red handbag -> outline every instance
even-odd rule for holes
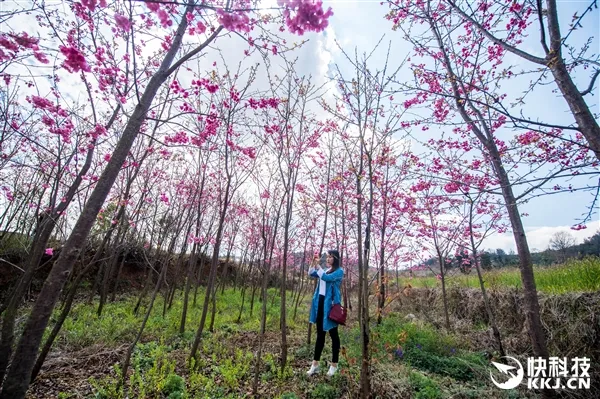
[[[344,325],[345,325],[347,316],[347,312],[345,308],[339,304],[334,304],[330,310],[328,317],[331,320],[339,324]]]

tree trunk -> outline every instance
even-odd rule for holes
[[[250,317],[252,317],[255,297],[256,290],[258,286],[258,284],[257,282],[253,282],[252,289],[251,301],[250,308]]]
[[[556,0],[547,0],[547,10],[548,32],[550,36],[550,53],[546,56],[547,66],[551,71],[556,83],[568,105],[574,117],[580,132],[586,139],[596,158],[600,160],[600,127],[596,119],[585,101],[583,96],[573,81],[565,63],[562,54],[563,38],[561,37]]]
[[[217,272],[219,251],[224,227],[225,218],[229,202],[229,196],[231,180],[231,177],[228,176],[224,197],[223,209],[221,211],[219,223],[217,230],[213,251],[211,267],[206,289],[205,297],[201,319],[190,354],[190,358],[196,358],[198,348],[201,341],[209,306]]]
[[[93,267],[95,262],[92,261],[79,273],[73,282],[66,299],[60,314],[39,355],[38,356],[32,372],[31,383],[35,380],[47,356],[50,351],[54,341],[58,335],[62,326],[70,311],[76,295],[77,290],[83,278]]]
[[[140,308],[144,299],[148,292],[152,283],[153,271],[153,264],[148,264],[146,279],[142,291],[138,297],[138,301],[136,303],[133,310],[133,315],[137,316]],[[156,252],[157,252],[156,256],[158,256],[158,248]]]
[[[360,178],[357,178],[357,231],[359,282],[359,318],[361,342],[361,355],[360,390],[360,398],[367,399],[371,398],[370,373],[370,355],[369,340],[370,336],[369,327],[368,298],[368,260],[369,232],[367,227],[365,235],[364,244],[362,238],[362,216],[361,183]],[[362,175],[362,144],[361,151],[360,170],[358,176]]]
[[[546,340],[540,316],[540,311],[535,281],[531,256],[525,232],[520,215],[508,177],[501,163],[499,155],[496,150],[492,155],[494,161],[497,165],[498,172],[498,176],[502,186],[502,190],[508,212],[519,257],[519,264],[525,299],[525,312],[529,327],[530,336],[534,353],[537,357],[542,357],[547,359],[549,355],[546,344]]]
[[[194,243],[188,264],[186,275],[186,279],[184,291],[182,314],[180,323],[179,334],[183,335],[185,331],[185,327],[187,316],[187,311],[189,298],[189,294],[191,287],[191,283],[193,279],[193,270],[197,263],[197,258],[198,244]]]
[[[451,62],[446,51],[439,32],[433,22],[429,20],[430,28],[434,33],[439,46],[442,51],[446,70],[449,76],[456,106],[462,118],[469,126],[478,139],[489,153],[490,159],[494,173],[500,182],[503,198],[508,212],[519,257],[519,264],[524,292],[525,306],[525,312],[528,323],[530,337],[534,354],[538,357],[548,358],[548,352],[539,312],[539,305],[533,271],[531,256],[521,218],[516,201],[508,175],[503,165],[500,154],[487,125],[487,121],[475,106],[467,99],[472,112],[477,117],[477,122],[467,113],[465,102],[461,97],[458,85],[458,79],[451,67]]]
[[[212,300],[211,302],[212,306],[211,319],[209,327],[209,330],[212,334],[214,331],[214,325],[216,313],[217,309],[216,308],[217,285],[215,283],[211,296]]]
[[[260,325],[258,348],[255,361],[255,369],[253,385],[253,395],[256,396],[258,389],[258,385],[262,360],[262,355],[264,336],[266,329],[267,300],[267,287],[269,276],[269,264],[264,264],[264,272],[261,292],[262,298],[261,327]]]
[[[31,249],[29,253],[30,258],[25,268],[25,271],[14,290],[6,308],[3,314],[2,331],[0,345],[0,384],[3,380],[11,357],[14,340],[14,333],[15,323],[20,302],[30,283],[44,253],[46,244],[49,239],[56,222],[46,219],[38,225],[38,232],[34,238]]]
[[[442,287],[442,295],[444,310],[445,321],[445,325],[446,329],[450,330],[451,328],[450,324],[448,306],[446,289],[445,280],[445,261],[444,257],[440,252],[438,248],[436,248],[438,253],[438,260],[440,267],[440,275]]]
[[[118,290],[119,282],[119,281],[125,262],[130,250],[128,246],[123,253],[121,261],[115,277],[114,283],[113,283],[111,291],[111,302],[114,302],[116,299],[116,294]]]
[[[138,332],[133,342],[129,347],[127,352],[124,358],[122,370],[122,378],[120,382],[121,385],[125,386],[127,379],[127,374],[129,366],[132,353],[136,345],[139,341],[141,337],[146,324],[152,311],[154,303],[161,286],[166,274],[168,267],[168,260],[163,266],[160,274],[157,280],[156,285],[151,298],[146,314]],[[128,397],[125,391],[124,393],[124,397]]]

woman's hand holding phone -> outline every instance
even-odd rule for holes
[[[320,257],[318,253],[315,253],[312,260],[311,265],[315,270],[316,268],[317,270]]]

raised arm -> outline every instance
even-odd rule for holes
[[[317,272],[318,276],[324,281],[329,282],[341,281],[343,277],[344,273],[342,269],[340,268],[335,271],[329,274],[326,273],[325,270],[321,269]]]
[[[308,275],[313,278],[319,278],[319,276],[318,271],[323,269],[321,269],[316,267],[317,266],[319,257],[318,254],[315,254],[308,270]]]

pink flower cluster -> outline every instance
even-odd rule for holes
[[[9,187],[3,186],[2,185],[2,190],[8,201],[12,202],[14,200],[14,196]]]
[[[72,73],[80,71],[90,72],[91,70],[85,59],[83,55],[79,50],[72,46],[68,47],[60,45],[59,50],[66,58],[62,65],[67,70]]]
[[[56,106],[49,100],[46,98],[38,96],[32,96],[25,99],[32,104],[35,108],[46,110],[53,114],[57,114],[60,116],[65,117],[68,115],[65,110],[61,109],[58,105]]]
[[[194,137],[191,139],[191,143],[197,146],[200,146],[204,144],[208,138],[217,134],[218,128],[220,127],[221,123],[216,114],[212,112],[206,119],[206,123],[203,131],[199,135],[198,137]]]
[[[287,27],[291,33],[302,35],[307,31],[322,32],[328,25],[328,18],[334,15],[330,7],[324,12],[322,5],[322,1],[306,0],[278,0],[278,5],[286,7],[283,13]],[[294,11],[294,16],[291,15]]]
[[[93,130],[86,134],[94,140],[95,140],[100,136],[102,136],[106,134],[106,128],[102,125],[97,124]]]
[[[203,242],[203,239],[192,234],[191,233],[188,237],[188,243],[193,244],[191,243],[199,244]]]
[[[279,133],[280,129],[281,128],[277,125],[270,125],[272,126],[265,125],[264,128],[265,128],[265,132],[269,135],[272,135],[276,133]]]
[[[460,186],[458,183],[454,182],[449,182],[444,186],[444,190],[449,193],[454,193],[458,191],[460,187]]]
[[[182,131],[178,132],[173,136],[167,136],[165,139],[165,143],[168,144],[172,143],[175,144],[187,144],[189,141],[189,139],[185,132]]]
[[[118,13],[115,13],[114,18],[117,25],[121,30],[126,32],[130,30],[132,25],[130,20],[126,17]]]
[[[146,6],[153,12],[158,16],[160,23],[163,28],[167,28],[172,26],[173,22],[168,12],[164,10],[161,6],[160,2],[150,2],[146,1]]]
[[[276,108],[279,106],[280,100],[276,98],[262,98],[258,100],[256,100],[252,98],[250,98],[247,105],[254,109],[260,108],[263,109],[268,108],[266,107]]]
[[[216,84],[212,84],[208,79],[204,78],[200,79],[191,81],[192,86],[203,87],[210,93],[212,94],[216,92],[219,88],[220,87]]]
[[[96,10],[95,9],[98,3],[97,0],[81,0],[81,4],[92,12]],[[107,6],[106,0],[100,0],[99,2],[99,6],[103,8]]]
[[[66,143],[70,143],[70,135],[72,131],[73,131],[75,127],[71,120],[70,119],[66,119],[59,127],[58,125],[49,127],[49,132],[55,134],[60,135]]]
[[[235,13],[223,10],[224,9],[218,9],[217,14],[219,22],[224,28],[231,31],[242,32],[249,32],[252,28],[250,23],[250,19],[246,12],[235,12]]]
[[[419,180],[416,184],[411,187],[411,191],[416,192],[424,191],[429,189],[432,185],[432,183],[427,181]]]
[[[74,128],[72,121],[68,117],[68,113],[58,105],[54,105],[51,101],[46,98],[35,96],[26,97],[26,100],[31,103],[34,107],[48,112],[56,117],[66,118],[61,123],[57,123],[56,120],[46,115],[42,115],[41,122],[48,127],[50,132],[62,136],[65,142],[70,142],[70,135]]]
[[[40,62],[47,65],[49,62],[45,54],[41,52],[38,45],[39,39],[29,36],[25,31],[20,34],[0,34],[0,62],[11,60],[15,57],[20,50],[25,49],[32,50],[35,58]],[[9,53],[5,53],[2,48],[6,49]]]

